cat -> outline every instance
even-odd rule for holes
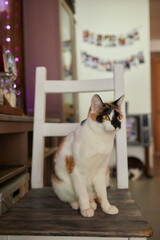
[[[132,156],[129,156],[128,159],[128,176],[129,180],[134,181],[138,180],[143,176],[144,172],[144,165],[140,159],[136,157]],[[115,178],[117,175],[117,171],[116,166],[114,166],[110,168],[110,174],[111,178]]]
[[[54,157],[52,176],[51,180],[54,191],[61,200],[70,204],[72,208],[76,210],[80,208],[81,215],[85,217],[92,217],[97,207],[96,199],[98,200],[104,212],[110,214],[118,214],[119,211],[117,207],[109,203],[107,196],[106,186],[108,185],[109,174],[108,163],[113,147],[115,134],[121,127],[121,122],[123,118],[123,115],[121,111],[121,106],[124,99],[124,95],[112,103],[103,103],[102,99],[97,94],[92,97],[87,119],[80,124],[75,131],[71,132],[68,136],[63,139]]]
[[[141,178],[144,172],[144,165],[141,160],[136,157],[131,156],[129,157],[128,158],[128,176],[131,181],[135,181]]]

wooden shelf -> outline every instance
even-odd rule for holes
[[[46,158],[55,153],[57,149],[57,147],[52,147],[50,148],[45,148],[45,158]]]
[[[25,172],[27,170],[27,166],[25,165],[23,166],[1,166],[0,169],[0,184],[19,174]]]
[[[12,107],[9,105],[0,105],[0,113],[3,114],[9,114],[14,115],[12,114],[17,115],[18,115],[22,116],[24,113],[23,109],[22,109],[18,107]]]

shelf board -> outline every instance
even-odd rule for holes
[[[0,169],[0,184],[19,174],[26,171],[27,167],[28,166],[24,165],[22,166],[11,166],[13,167],[7,166],[1,166]]]
[[[57,149],[57,147],[52,147],[48,148],[50,147],[47,148],[46,146],[45,151],[45,158],[46,158],[55,153]]]

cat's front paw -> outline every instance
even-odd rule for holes
[[[97,204],[93,199],[91,202],[90,200],[90,205],[93,210],[96,210],[97,208]]]
[[[94,210],[91,208],[87,208],[89,209],[81,210],[81,213],[84,218],[85,217],[92,217],[94,214]]]
[[[78,210],[79,209],[79,205],[78,201],[74,201],[70,202],[71,207],[75,210]]]
[[[103,211],[108,214],[114,215],[119,213],[119,211],[117,207],[113,205],[110,206],[110,207],[106,209],[107,208],[104,209],[103,207]]]

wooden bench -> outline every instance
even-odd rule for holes
[[[23,198],[13,206],[10,210],[0,217],[0,235],[21,235],[23,240],[23,236],[30,236],[28,235],[37,236],[40,240],[39,236],[54,236],[56,240],[58,236],[70,236],[70,239],[75,239],[75,237],[121,237],[130,238],[149,237],[152,235],[152,231],[150,227],[140,211],[128,190],[109,190],[109,196],[110,202],[116,205],[119,209],[119,215],[110,215],[103,213],[99,205],[92,218],[85,218],[81,216],[79,211],[75,211],[66,203],[60,201],[55,195],[51,187],[46,187],[42,189],[33,189]]]

